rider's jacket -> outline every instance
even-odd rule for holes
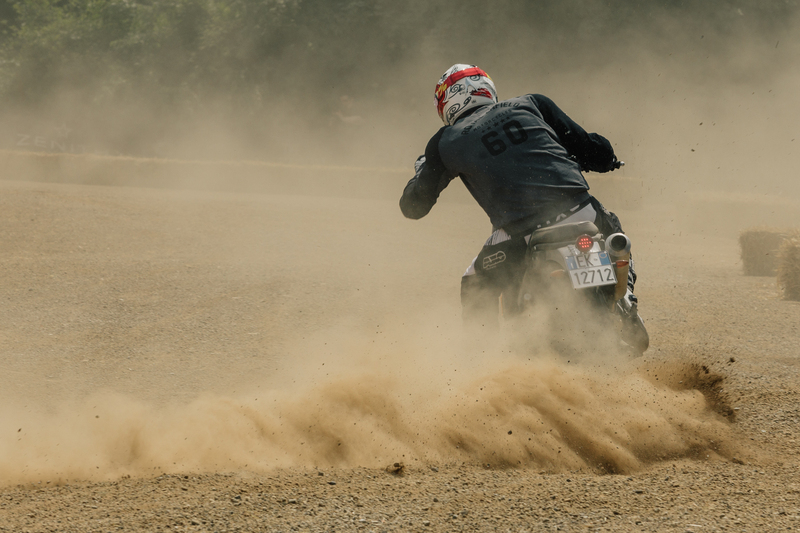
[[[478,108],[458,120],[454,125],[441,128],[426,146],[424,162],[406,186],[400,201],[401,210],[406,217],[417,219],[426,215],[435,203],[440,193],[455,177],[459,177],[489,217],[494,229],[502,228],[510,234],[518,234],[550,221],[546,220],[589,199],[588,187],[580,168],[602,172],[612,170],[615,159],[612,147],[604,137],[594,133],[588,133],[565,114],[547,97],[540,95],[525,95]]]

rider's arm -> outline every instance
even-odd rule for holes
[[[407,218],[418,219],[428,214],[436,202],[441,191],[448,185],[452,178],[447,171],[439,153],[438,145],[444,129],[443,127],[429,142],[425,151],[425,159],[415,175],[408,183],[403,192],[400,202],[401,211]]]
[[[546,122],[557,134],[561,143],[571,155],[575,156],[583,169],[591,171],[602,172],[613,170],[616,159],[613,149],[609,141],[597,133],[588,133],[580,126],[571,119],[550,99],[541,94],[530,95]]]

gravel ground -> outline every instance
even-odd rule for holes
[[[295,347],[323,343],[328,331],[372,331],[357,342],[391,346],[405,341],[377,321],[438,306],[457,309],[458,279],[488,231],[473,206],[443,202],[424,222],[404,222],[394,204],[344,199],[255,196],[28,184],[0,181],[1,308],[0,351],[0,433],[0,531],[424,531],[771,531],[800,529],[798,348],[800,303],[779,300],[774,278],[743,277],[735,236],[688,232],[669,205],[619,213],[634,242],[640,281],[637,288],[651,335],[651,348],[637,364],[643,374],[669,365],[699,369],[695,385],[703,404],[699,422],[725,425],[728,453],[707,454],[708,446],[646,460],[624,472],[606,473],[592,464],[529,462],[518,467],[487,463],[475,456],[407,457],[402,467],[387,459],[343,461],[337,466],[294,456],[277,468],[226,467],[201,462],[185,468],[160,464],[149,473],[128,464],[101,464],[92,472],[56,478],[45,474],[48,460],[64,471],[82,458],[53,453],[73,435],[63,428],[47,433],[51,422],[99,391],[109,391],[155,410],[184,405],[205,394],[233,398],[245,391],[291,388],[286,370],[303,364]],[[114,446],[146,446],[129,433],[121,426],[112,431]],[[581,414],[598,417],[602,406],[589,403]],[[88,455],[94,436],[81,435]],[[674,426],[672,436],[684,440],[683,427]],[[351,447],[367,446],[367,441],[353,441]]]

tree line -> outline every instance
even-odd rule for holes
[[[655,27],[652,47],[664,46],[677,27],[732,36],[755,31],[767,36],[793,19],[800,0],[465,0],[81,0],[0,0],[0,95],[5,107],[34,111],[65,97],[74,108],[101,112],[127,105],[144,106],[156,112],[190,115],[206,112],[209,108],[258,111],[275,103],[329,107],[340,94],[368,95],[409,62],[441,58],[442,70],[451,57],[481,59],[534,53],[542,65],[595,63],[604,59],[596,42],[613,42],[619,50],[633,32],[640,36]]]

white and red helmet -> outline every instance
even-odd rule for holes
[[[475,65],[457,64],[447,70],[440,79],[435,90],[435,101],[439,115],[445,125],[452,125],[465,111],[480,106],[496,103],[498,99],[495,87],[490,77],[482,70]]]

